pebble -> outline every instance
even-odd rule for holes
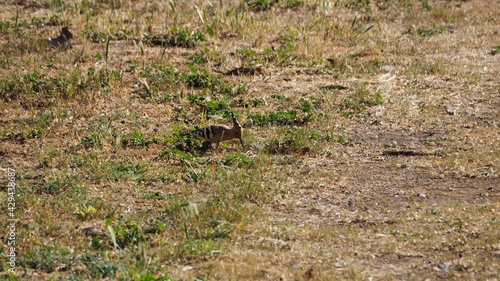
[[[452,264],[451,262],[443,262],[445,263],[441,263],[437,265],[438,268],[443,271],[448,272]]]
[[[428,197],[423,193],[419,193],[418,196],[419,197],[423,199],[426,199]]]
[[[300,269],[300,265],[297,263],[293,263],[291,266],[291,268],[295,270]]]

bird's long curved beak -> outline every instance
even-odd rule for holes
[[[244,144],[242,138],[240,138],[240,141],[243,149],[245,149]]]

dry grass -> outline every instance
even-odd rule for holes
[[[89,279],[130,280],[367,280],[496,280],[500,272],[499,188],[500,138],[498,110],[500,106],[499,54],[500,9],[496,1],[364,1],[358,0],[316,1],[160,1],[0,1],[0,169],[16,168],[16,274],[8,274],[7,259],[0,264],[3,277],[12,280],[85,280]],[[192,129],[214,123],[229,123],[229,111],[234,112],[245,128],[244,137],[247,151],[241,151],[235,142],[225,143],[216,151],[182,134]],[[73,32],[72,49],[50,48],[45,38],[56,37],[63,25]],[[0,189],[1,203],[8,200],[7,171]],[[8,229],[8,212],[1,211],[1,228]],[[10,254],[6,244],[0,253]]]

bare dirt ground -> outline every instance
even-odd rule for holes
[[[500,273],[500,52],[500,2],[490,1],[280,1],[261,11],[256,1],[209,3],[198,1],[163,3],[92,1],[91,9],[74,0],[60,5],[46,1],[1,1],[0,72],[0,168],[16,167],[19,215],[17,275],[3,275],[13,280],[63,279],[208,280],[498,280]],[[228,122],[224,117],[228,110],[235,112],[245,128],[246,152],[233,143],[199,155],[176,130],[185,132],[199,125]],[[181,46],[157,46],[147,41],[148,35],[168,33],[173,25],[204,33],[207,40]],[[44,38],[55,37],[64,24],[75,34],[70,50],[47,48]],[[217,77],[200,87],[193,86],[192,65]],[[297,118],[273,122],[273,114],[290,110],[300,112]],[[120,252],[107,227],[109,220],[115,229]],[[199,65],[192,62],[195,53],[207,59]],[[261,114],[270,118],[268,126],[257,121]],[[2,203],[8,199],[6,183],[1,190]],[[171,67],[177,74],[158,70],[157,66]],[[1,213],[2,228],[6,228],[8,215]],[[225,94],[222,80],[234,87]],[[240,94],[236,89],[239,84],[247,87]],[[9,267],[4,261],[1,270],[6,273]],[[211,100],[220,107],[213,110]],[[6,245],[1,255],[9,254]]]

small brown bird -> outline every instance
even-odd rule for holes
[[[208,142],[213,143],[217,143],[217,147],[219,147],[220,142],[235,139],[239,139],[244,150],[244,145],[242,139],[242,135],[243,129],[235,117],[233,113],[231,113],[233,124],[232,129],[225,125],[213,125],[205,128],[199,129],[192,131],[189,135]]]

